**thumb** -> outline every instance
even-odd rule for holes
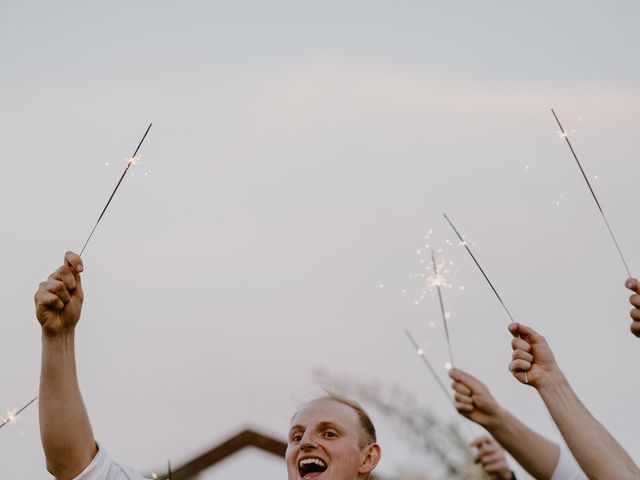
[[[628,278],[625,283],[625,287],[635,292],[635,293],[640,294],[640,283],[637,279],[633,278]]]
[[[451,377],[456,381],[463,384],[467,387],[473,392],[479,392],[486,389],[485,385],[473,376],[457,368],[452,370]]]
[[[75,253],[70,251],[66,251],[64,259],[65,265],[69,266],[73,273],[76,283],[76,291],[82,295],[82,285],[80,273],[83,272],[84,268],[83,262],[81,257]]]
[[[545,340],[544,339],[543,336],[536,332],[533,328],[523,325],[519,323],[513,323],[509,325],[509,330],[511,334],[515,337],[520,337],[524,339],[530,343],[539,343]]]

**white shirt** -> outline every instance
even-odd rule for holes
[[[82,473],[73,480],[147,480],[139,474],[131,469],[120,465],[113,461],[103,449],[99,447],[98,453],[93,460]]]
[[[559,447],[560,451],[558,463],[550,480],[588,480],[588,477],[583,472],[575,459],[566,446],[561,444]]]

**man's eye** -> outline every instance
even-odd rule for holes
[[[291,437],[293,442],[300,442],[302,439],[302,435],[296,434]]]
[[[326,431],[324,434],[325,437],[329,438],[333,438],[337,437],[337,433],[333,431]]]

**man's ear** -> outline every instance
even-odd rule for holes
[[[365,455],[361,464],[358,470],[358,474],[363,475],[367,475],[371,473],[376,467],[381,457],[381,448],[376,442],[367,446],[364,451]]]

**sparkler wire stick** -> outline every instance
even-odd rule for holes
[[[98,219],[90,233],[81,250],[80,255],[81,256],[86,248],[94,233],[97,227],[105,213],[115,194],[123,180],[129,168],[133,162],[136,155],[147,135],[153,123],[150,123],[148,127],[134,152],[131,158],[128,162],[121,176],[102,211],[98,218]]]
[[[632,277],[630,270],[614,234],[591,184],[574,150],[566,132],[565,131],[560,121],[553,108],[552,107],[551,111],[561,131],[562,135],[568,146],[579,168],[586,183],[599,210],[622,261],[629,277]]]
[[[462,245],[463,245],[477,266],[489,285],[496,296],[502,305],[504,309],[513,323],[516,323],[513,317],[490,280],[472,252],[459,232],[449,218],[446,213],[443,213],[444,218],[445,218],[460,240]]]
[[[404,331],[407,337],[415,349],[415,350],[418,355],[422,360],[427,367],[438,384],[446,396],[452,404],[457,411],[455,402],[449,391],[447,389],[426,357],[423,350],[419,346],[409,331],[406,328]],[[473,438],[476,434],[468,423],[463,423]]]
[[[168,460],[168,480],[173,480],[173,475],[171,466],[171,462],[172,461]]]
[[[409,331],[405,329],[404,331],[409,340],[414,347],[418,355],[422,360],[429,370],[448,399],[455,405],[454,401],[449,392],[424,354],[424,353],[415,340]]]
[[[513,323],[517,323],[513,317],[490,280],[481,266],[474,255],[469,248],[467,244],[457,229],[449,218],[446,213],[443,213],[444,218],[445,218],[460,240],[462,244],[465,248],[481,272],[491,288],[503,307],[509,317]],[[524,372],[525,379],[525,383],[529,384],[528,383],[528,377],[527,372]],[[518,339],[520,336],[518,333]]]
[[[455,365],[453,357],[452,349],[446,314],[444,306],[440,284],[436,280],[436,284],[439,302],[447,343],[449,355],[451,366]],[[431,253],[432,265],[434,275],[437,280],[438,273],[437,266],[433,249],[431,249]]]
[[[34,398],[16,412],[16,413],[11,416],[9,416],[4,420],[0,424],[0,428],[4,427],[6,425],[11,422],[11,417],[16,418],[27,408],[32,404],[39,398],[37,396]]]

